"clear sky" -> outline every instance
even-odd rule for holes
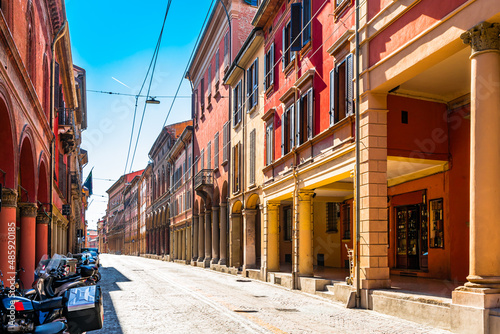
[[[131,94],[137,94],[144,78],[156,44],[168,1],[147,1],[140,4],[132,0],[114,1],[92,1],[66,0],[66,8],[70,31],[74,64],[84,68],[87,72],[87,90],[110,91]],[[94,191],[87,214],[87,218],[90,228],[95,228],[97,220],[105,214],[107,199],[106,190],[114,183],[103,179],[117,180],[124,172],[133,119],[135,101],[134,97],[102,94],[87,92],[88,112],[88,128],[83,134],[82,148],[87,150],[89,155],[89,163],[84,169],[84,179],[93,167]],[[181,78],[212,0],[181,1],[173,0],[167,19],[155,74],[150,96],[174,95]],[[148,105],[132,169],[134,171],[146,168],[149,159],[148,153],[166,118],[172,99],[166,98],[157,98],[162,102],[158,105]],[[169,124],[190,119],[191,98],[181,98],[176,101],[167,122]],[[134,141],[142,114],[145,98],[140,98],[138,104]],[[190,86],[188,81],[184,80],[179,95],[190,96]]]

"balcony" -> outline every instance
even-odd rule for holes
[[[202,197],[206,201],[209,197],[211,200],[213,193],[214,178],[213,174],[214,174],[212,169],[203,169],[198,172],[195,177],[194,184],[194,188],[198,195]]]

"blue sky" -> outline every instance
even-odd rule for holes
[[[137,94],[144,78],[156,44],[168,1],[147,1],[138,6],[136,1],[88,1],[66,0],[66,8],[70,31],[74,64],[84,68],[87,72],[87,89]],[[114,183],[103,179],[116,180],[123,174],[126,160],[136,98],[116,95],[109,95],[87,92],[88,112],[88,128],[83,134],[82,148],[89,151],[89,162],[84,171],[85,178],[93,166],[94,188],[94,195],[87,214],[87,220],[91,228],[95,227],[96,221],[105,214],[107,198],[105,191]],[[173,0],[166,23],[155,75],[150,96],[174,95],[181,78],[212,0],[180,1]],[[145,168],[148,162],[148,152],[161,129],[173,99],[166,98],[159,98],[161,105],[148,105],[132,169],[133,171]],[[189,98],[181,98],[176,101],[167,122],[169,124],[189,119],[191,102]],[[144,99],[140,98],[138,105],[134,141],[144,106]],[[190,87],[188,81],[184,80],[179,95],[190,96]],[[146,86],[143,95],[148,91]]]

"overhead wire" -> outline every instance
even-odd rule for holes
[[[171,4],[173,0],[169,0],[168,2],[166,11],[164,19],[158,40],[156,49],[156,53],[153,56],[154,61],[149,83],[148,89],[147,96],[149,96],[156,66],[163,34],[166,21]],[[147,103],[145,103],[138,132],[136,141],[134,151],[130,165],[129,174],[132,170],[138,144],[142,128],[144,118],[147,107]],[[137,105],[137,98],[136,103]],[[141,89],[142,92],[142,86]],[[144,82],[143,85],[144,87]]]
[[[177,97],[179,91],[184,79],[185,78],[190,64],[196,50],[197,50],[197,46],[201,37],[203,30],[208,19],[214,2],[216,0],[212,0],[212,1],[207,12],[205,19],[202,25],[196,41],[193,48],[192,52],[188,61],[184,72],[178,85],[176,93],[173,100],[171,104],[165,120],[163,124],[162,129],[166,124],[172,109]]]
[[[87,92],[100,93],[100,94],[113,95],[117,95],[135,97],[145,97],[147,98],[151,96],[149,96],[138,94],[130,94],[117,92],[107,91],[97,90],[93,90],[87,89]],[[156,95],[153,97],[158,98],[174,98],[174,96],[172,95]],[[191,96],[177,96],[177,98],[191,98]]]
[[[138,100],[141,94],[146,82],[154,62],[156,66],[156,62],[157,56],[159,52],[159,48],[164,28],[168,14],[171,2],[171,0],[169,0],[166,10],[160,34],[156,44],[155,49],[146,74],[138,94],[135,97],[135,103],[132,127],[130,138],[126,162],[124,170],[124,174],[126,174],[132,143],[135,125],[136,114],[138,105]],[[140,134],[140,130],[139,129],[138,134],[137,142]],[[133,163],[131,163],[130,170],[132,167]],[[148,90],[148,97],[149,95],[149,88]],[[144,112],[145,112],[146,107],[145,105]],[[153,76],[154,72],[150,75]],[[142,120],[141,122],[141,128],[142,126]]]

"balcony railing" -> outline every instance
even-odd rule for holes
[[[214,179],[213,176],[213,170],[211,169],[203,169],[196,174],[195,179],[194,186],[195,184],[195,190],[197,190],[203,186],[213,186]]]

